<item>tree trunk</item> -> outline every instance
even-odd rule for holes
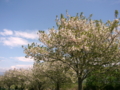
[[[58,81],[56,84],[56,90],[60,90],[60,85]]]
[[[78,78],[78,90],[82,90],[82,81],[83,81],[79,76]]]
[[[20,90],[24,90],[24,87],[21,87]]]
[[[10,90],[10,86],[8,86],[8,90]]]

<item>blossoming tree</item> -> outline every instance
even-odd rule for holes
[[[120,45],[120,31],[118,30],[119,24],[119,19],[116,19],[112,21],[109,21],[109,20],[105,23],[104,23],[100,20],[92,20],[91,17],[93,15],[89,15],[91,16],[87,18],[81,13],[79,16],[77,13],[77,15],[73,17],[67,14],[67,15],[66,19],[62,14],[60,19],[59,20],[57,16],[56,20],[57,28],[52,27],[54,28],[49,29],[48,33],[46,33],[43,31],[39,31],[38,36],[39,34],[39,39],[42,44],[40,45],[33,43],[24,49],[25,52],[27,57],[33,57],[36,61],[40,61],[41,60],[46,62],[51,61],[53,62],[60,61],[64,64],[68,65],[70,69],[71,68],[72,68],[76,74],[78,79],[78,90],[82,90],[82,83],[83,81],[92,71],[102,69],[102,67],[110,64],[113,66],[117,65],[119,61],[120,49],[119,51]]]
[[[34,62],[33,70],[35,77],[42,77],[39,79],[43,81],[42,82],[45,84],[43,85],[50,89],[60,90],[60,89],[62,85],[68,83],[66,84],[71,83],[71,76],[68,72],[68,69],[65,69],[63,64],[61,62],[57,61],[58,62],[51,62],[53,63],[49,62],[35,63]]]
[[[1,78],[0,82],[2,82],[2,86],[8,88],[10,90],[11,86],[15,86],[17,89],[18,87],[22,90],[26,87],[27,84],[26,84],[29,80],[31,73],[30,74],[31,69],[10,69],[8,70],[7,70],[3,76]],[[29,73],[29,77],[28,75]]]

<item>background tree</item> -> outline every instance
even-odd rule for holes
[[[29,87],[33,89],[31,90],[45,90],[47,86],[50,86],[48,85],[47,85],[49,81],[44,75],[44,74],[41,72],[45,69],[41,67],[43,66],[39,67],[41,66],[37,64],[36,66],[34,63],[32,70],[32,74],[30,75],[33,75],[29,77],[32,77],[28,79],[29,81]]]
[[[3,80],[3,76],[1,74],[0,76],[0,90],[4,87]]]
[[[4,87],[8,88],[8,90],[10,90],[11,86],[14,85],[13,72],[12,70],[8,70],[8,72],[7,70],[2,78],[2,82]],[[12,79],[13,79],[13,80],[12,81]]]
[[[27,69],[11,69],[7,71],[6,71],[4,75],[2,77],[2,84],[3,86],[8,88],[10,90],[11,86],[15,86],[13,87],[18,88],[21,90],[25,89],[26,86],[25,83],[26,82],[28,81],[28,78],[31,78],[26,76],[31,73],[27,73],[30,71]]]
[[[53,63],[49,62],[45,62],[41,63],[35,63],[34,66],[34,71],[33,71],[39,78],[40,75],[44,76],[44,81],[46,77],[47,81],[47,87],[52,88],[54,88],[56,90],[60,90],[60,87],[62,87],[62,85],[67,83],[71,83],[70,75],[68,75],[67,71],[64,67],[64,65],[60,62],[51,62]],[[37,73],[38,72],[40,73]]]

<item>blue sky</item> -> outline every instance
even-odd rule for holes
[[[56,15],[60,16],[61,13],[64,14],[66,13],[66,10],[68,10],[68,12],[71,16],[75,16],[77,12],[78,13],[83,12],[85,16],[89,16],[90,14],[94,14],[93,15],[92,19],[101,19],[105,22],[107,20],[114,20],[114,11],[117,10],[120,12],[120,0],[0,0],[0,72],[4,71],[8,69],[15,68],[19,68],[23,67],[24,68],[32,66],[33,62],[33,60],[24,58],[25,54],[23,52],[23,48],[20,46],[24,45],[24,46],[32,42],[39,42],[37,34],[36,34],[38,30],[48,30],[48,28],[53,28],[51,27],[56,26],[55,21]]]

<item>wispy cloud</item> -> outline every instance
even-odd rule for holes
[[[22,38],[16,37],[4,37],[6,38],[1,38],[0,42],[4,44],[5,45],[13,47],[19,46],[26,45],[29,43],[28,41]]]
[[[0,72],[6,72],[4,71],[9,70],[9,68],[6,68],[0,67]]]
[[[0,57],[2,59],[5,57]]]
[[[7,70],[17,68],[31,68],[33,65],[33,59],[30,58],[26,58],[23,56],[19,57],[10,57],[4,58],[6,57],[0,57],[0,60],[2,59],[4,60],[0,61],[0,66],[2,66],[0,68],[0,72],[5,72]],[[17,62],[17,63],[16,64],[16,62]],[[7,63],[7,64],[6,65],[6,63]]]
[[[8,67],[0,67],[0,72],[4,72],[10,69],[11,69],[18,68],[16,69],[22,68],[27,69],[28,68],[32,68],[34,66],[32,65],[25,65],[21,64],[23,65],[15,65]]]
[[[10,57],[12,58],[20,61],[27,62],[33,62],[33,59],[29,58],[21,57]]]
[[[38,37],[36,33],[35,32],[31,32],[27,33],[29,32],[16,31],[15,32],[15,36],[21,37],[29,39],[37,39]]]
[[[7,29],[3,29],[2,33],[1,31],[0,33],[1,37],[0,38],[0,43],[2,43],[4,45],[12,47],[15,47],[23,45],[28,45],[26,44],[30,43],[31,40],[37,40],[38,38],[37,32],[35,29],[34,32],[28,31],[15,31]]]
[[[0,35],[6,36],[7,35],[13,35],[13,31],[12,30],[4,29],[3,28],[3,32],[0,32]]]
[[[32,32],[28,31],[15,31],[7,29],[3,29],[3,32],[0,32],[0,35],[5,36],[9,36],[9,35],[13,36],[22,37],[28,39],[38,39],[38,36],[36,31]]]
[[[4,61],[2,59],[5,57],[0,57],[0,61]]]
[[[11,69],[18,68],[30,68],[34,65],[15,65],[10,67]]]

